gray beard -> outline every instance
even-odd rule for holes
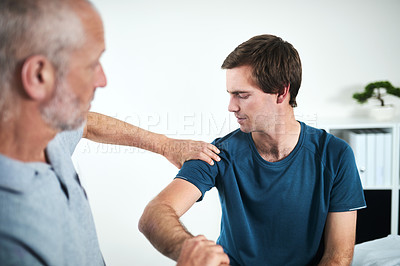
[[[57,83],[54,97],[45,105],[41,106],[40,113],[41,111],[42,118],[50,127],[58,131],[63,131],[74,130],[80,127],[86,120],[86,114],[82,110],[79,99],[63,85],[65,83],[61,81]]]

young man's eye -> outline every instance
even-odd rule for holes
[[[246,99],[249,98],[250,95],[248,94],[238,94],[238,96],[237,94],[238,98],[242,99]]]

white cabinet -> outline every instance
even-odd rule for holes
[[[400,159],[400,120],[396,121],[380,122],[375,122],[368,119],[344,119],[339,121],[330,119],[319,119],[316,126],[319,128],[324,129],[328,132],[349,142],[349,132],[377,132],[385,132],[391,136],[391,147],[386,146],[383,151],[391,155],[389,159],[386,163],[384,169],[387,174],[385,176],[383,180],[378,176],[380,172],[375,168],[367,158],[360,158],[362,155],[357,155],[357,151],[355,151],[356,160],[366,163],[365,169],[362,165],[359,169],[362,178],[364,190],[391,190],[391,234],[398,234],[399,212],[399,201],[400,177],[399,173]],[[382,150],[378,139],[378,146],[380,146],[373,151],[367,152],[367,156],[375,156],[379,161]],[[372,179],[373,172],[376,176]]]

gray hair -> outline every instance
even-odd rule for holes
[[[84,40],[84,30],[79,16],[74,10],[72,5],[77,0],[0,0],[0,122],[7,119],[7,112],[15,94],[12,90],[18,80],[15,80],[16,72],[23,64],[26,59],[33,55],[44,55],[53,65],[57,74],[57,79],[64,76],[70,53],[80,46]]]

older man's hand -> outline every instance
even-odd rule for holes
[[[202,141],[186,140],[174,139],[168,138],[164,144],[162,150],[162,154],[173,164],[178,168],[181,168],[184,162],[189,160],[196,159],[202,160],[210,164],[210,165],[214,165],[214,161],[218,161],[221,159],[217,154],[221,152],[214,145]]]

